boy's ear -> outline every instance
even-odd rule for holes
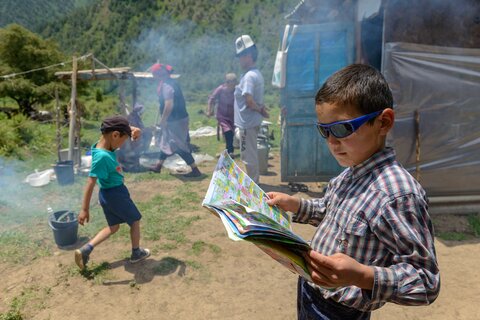
[[[394,124],[394,118],[395,118],[393,109],[389,108],[385,108],[382,112],[379,118],[381,122],[380,132],[384,135],[387,135],[388,133],[392,128]]]

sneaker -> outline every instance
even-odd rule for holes
[[[309,191],[309,189],[307,185],[303,184],[299,184],[299,189],[300,191],[305,193]]]
[[[192,178],[199,177],[203,176],[202,175],[198,168],[196,166],[191,172],[183,175],[183,177]]]
[[[150,171],[157,173],[161,173],[162,165],[160,165],[156,164],[158,165],[149,166],[148,169]]]
[[[290,191],[295,192],[299,192],[300,190],[300,188],[298,184],[294,183],[289,183],[288,186],[290,190]]]
[[[75,250],[75,261],[78,266],[81,270],[84,270],[89,260],[89,256],[91,251],[89,252],[87,248],[83,247],[82,247],[79,249]]]
[[[130,263],[136,263],[145,259],[150,256],[150,250],[145,248],[139,248],[139,250],[137,250],[133,253],[132,254],[130,258]]]

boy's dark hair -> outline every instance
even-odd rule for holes
[[[391,91],[384,77],[378,70],[371,66],[363,64],[352,64],[336,72],[330,76],[317,93],[315,99],[316,104],[326,103],[335,104],[342,107],[353,106],[363,114],[367,114],[387,108],[393,108],[393,99]],[[373,119],[368,122],[373,122]]]
[[[100,129],[103,135],[104,134],[111,132],[116,131],[120,132],[121,135],[126,134],[130,136],[131,136],[131,128],[130,126],[127,118],[123,116],[119,115],[114,115],[116,116],[111,116],[104,119],[102,122]]]

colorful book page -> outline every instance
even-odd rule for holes
[[[265,202],[268,198],[263,190],[249,177],[238,167],[225,150],[221,155],[215,169],[206,195],[203,204],[210,205],[215,205],[215,203],[220,203],[224,200],[233,200],[255,212],[260,212],[287,229],[291,230],[291,220],[289,215],[283,210],[277,207],[271,207]]]

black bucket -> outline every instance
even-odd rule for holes
[[[53,232],[56,244],[60,247],[72,245],[76,243],[78,239],[78,223],[76,215],[74,212],[64,210],[52,213],[48,218],[48,223],[51,228]]]
[[[73,161],[71,160],[67,160],[65,161],[61,161],[57,162],[54,166],[54,171],[57,178],[58,183],[61,185],[66,185],[73,184],[74,182],[74,178]]]

